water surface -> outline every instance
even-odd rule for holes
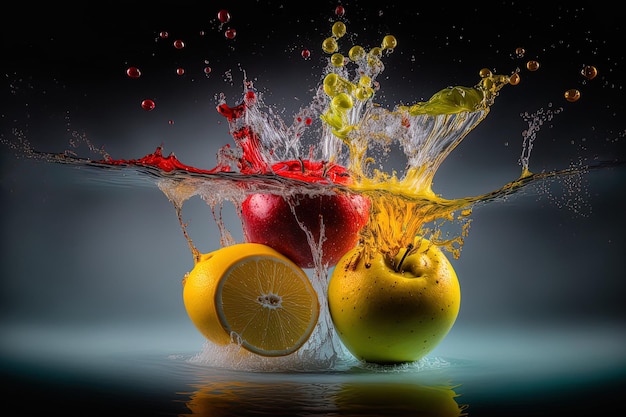
[[[348,360],[329,370],[297,371],[274,370],[246,371],[204,365],[196,360],[203,348],[194,345],[198,341],[172,328],[141,331],[120,327],[98,332],[30,327],[5,328],[1,349],[5,410],[18,414],[44,407],[47,414],[82,415],[97,412],[120,416],[166,416],[339,415],[468,416],[589,415],[603,409],[607,416],[621,409],[619,398],[626,379],[625,327],[619,325],[592,323],[583,327],[494,327],[478,326],[455,329],[436,351],[418,364],[391,366],[370,365]]]

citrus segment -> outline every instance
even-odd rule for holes
[[[303,270],[283,255],[266,245],[251,243],[243,243],[222,248],[201,257],[184,281],[183,295],[186,309],[191,320],[206,338],[221,345],[234,342],[254,353],[265,356],[285,356],[298,350],[309,338],[319,318],[319,303],[317,294]]]

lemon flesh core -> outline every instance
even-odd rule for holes
[[[328,292],[329,309],[335,329],[340,339],[349,351],[360,360],[377,363],[399,363],[419,360],[435,348],[445,337],[454,324],[460,308],[460,286],[454,269],[442,251],[427,240],[417,238],[415,242],[416,250],[405,258],[400,272],[396,272],[393,265],[379,253],[373,255],[370,266],[366,267],[361,247],[356,247],[345,255],[336,266],[329,281]],[[394,265],[398,264],[403,254],[403,250],[394,258]]]
[[[303,270],[283,255],[266,245],[250,243],[243,243],[222,248],[202,256],[184,281],[183,296],[185,307],[192,322],[207,339],[219,345],[235,343],[254,353],[264,356],[284,356],[295,352],[308,340],[318,320],[320,307],[317,294]]]

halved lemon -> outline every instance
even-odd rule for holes
[[[252,352],[264,356],[285,356],[297,351],[309,338],[318,320],[320,307],[317,294],[305,272],[293,262],[269,246],[253,243],[242,243],[220,248],[215,251],[202,255],[183,281],[183,297],[186,310],[192,322],[206,338],[220,345],[235,343]]]

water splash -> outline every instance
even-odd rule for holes
[[[137,173],[159,188],[173,205],[193,257],[197,259],[201,252],[194,244],[182,218],[183,205],[196,195],[207,204],[218,227],[221,246],[229,246],[237,242],[222,220],[223,204],[229,201],[240,214],[242,201],[251,193],[272,193],[289,198],[295,194],[318,195],[342,193],[358,193],[368,196],[372,202],[370,221],[360,234],[363,245],[370,251],[380,251],[392,257],[411,242],[416,234],[423,235],[458,257],[468,232],[472,211],[481,205],[505,199],[533,185],[545,185],[562,180],[575,197],[581,194],[577,180],[590,170],[607,166],[603,161],[594,165],[579,163],[562,170],[534,173],[530,170],[530,158],[537,135],[544,123],[560,113],[562,108],[521,115],[529,127],[522,133],[521,175],[497,189],[481,195],[447,199],[431,191],[432,180],[442,163],[467,135],[486,118],[502,87],[517,84],[519,73],[504,76],[481,70],[477,85],[447,87],[433,95],[428,101],[385,110],[374,101],[380,88],[376,78],[384,71],[383,58],[394,50],[396,40],[385,37],[381,43],[368,51],[357,45],[351,48],[347,59],[337,51],[336,40],[343,37],[346,28],[333,28],[334,38],[324,42],[326,52],[330,54],[322,85],[317,90],[309,105],[299,110],[289,125],[267,104],[245,73],[241,102],[229,107],[225,94],[220,94],[216,110],[226,118],[235,147],[225,144],[216,155],[216,165],[208,170],[184,164],[172,154],[165,156],[161,145],[152,153],[136,159],[114,159],[101,149],[92,146],[84,135],[74,134],[68,151],[55,154],[34,150],[22,132],[14,130],[15,141],[1,140],[22,157],[90,169],[111,177]],[[225,364],[241,369],[330,368],[351,358],[333,333],[326,298],[328,267],[321,262],[321,245],[304,226],[316,262],[311,274],[311,280],[319,296],[322,315],[309,341],[295,354],[282,358],[262,358],[245,352],[236,344],[219,348],[208,343],[195,360],[212,364]],[[272,168],[277,162],[302,158],[348,167],[354,181],[349,184],[338,184],[329,177],[313,183],[290,178]],[[389,172],[377,167],[378,151],[397,145],[405,155],[405,172]],[[443,235],[443,225],[450,222],[458,222],[462,229],[456,236]],[[91,157],[81,157],[77,151],[79,144],[86,144]],[[563,205],[576,209],[580,206],[573,199]],[[318,120],[323,121],[318,131],[311,128]]]
[[[544,123],[552,121],[554,117],[563,111],[562,107],[554,109],[550,108],[546,110],[542,108],[533,113],[524,112],[520,115],[528,125],[528,128],[522,132],[523,141],[522,146],[522,151],[519,162],[522,168],[522,176],[531,175],[529,168],[530,161],[530,157],[533,147],[534,142],[537,138],[537,134],[540,130]]]

